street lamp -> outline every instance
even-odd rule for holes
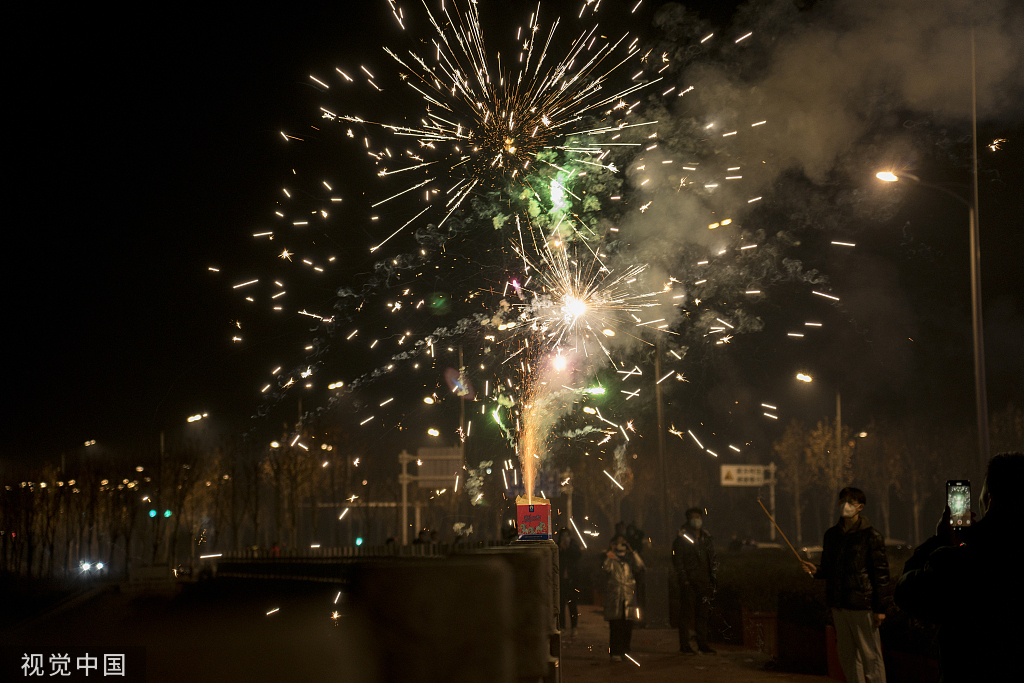
[[[885,171],[876,173],[876,177],[887,182],[896,182],[904,177],[916,183],[939,191],[955,199],[967,208],[969,220],[969,239],[971,282],[972,316],[976,409],[980,463],[983,468],[988,460],[990,451],[985,373],[980,271],[980,251],[977,231],[976,206],[954,192],[942,186],[924,181],[915,175],[902,171],[898,172]],[[977,202],[977,192],[974,200]]]
[[[841,411],[841,396],[837,385],[836,392],[836,421],[835,440],[836,456],[834,476],[837,485],[841,484],[840,480],[842,473],[842,434]],[[798,380],[807,383],[813,382],[813,378],[805,373],[797,373],[796,378]]]

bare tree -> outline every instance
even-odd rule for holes
[[[826,527],[831,524],[839,491],[850,482],[852,474],[849,445],[851,434],[849,428],[843,428],[838,451],[837,446],[835,421],[824,420],[819,422],[808,431],[805,447],[805,461],[806,471],[813,472],[818,484],[814,510],[817,527],[817,536],[823,536]]]
[[[780,463],[779,477],[783,488],[789,491],[792,497],[795,531],[797,543],[803,543],[803,531],[802,518],[805,505],[804,496],[804,488],[809,485],[811,478],[804,465],[805,448],[807,433],[805,426],[794,419],[787,426],[781,439],[774,444],[773,449]]]
[[[912,520],[911,534],[915,546],[921,542],[922,523],[921,514],[926,504],[941,488],[941,482],[947,478],[943,473],[941,464],[942,458],[933,429],[921,424],[905,425],[890,437],[890,444],[901,454],[905,476],[902,491],[911,506]]]
[[[993,453],[1020,451],[1024,451],[1024,411],[1011,403],[1007,405],[1005,409],[990,416],[990,436]]]
[[[852,457],[855,473],[855,480],[873,493],[877,497],[872,501],[872,507],[881,512],[885,538],[891,538],[891,495],[899,491],[905,471],[905,444],[898,436],[899,428],[872,420],[866,428],[866,437],[859,439],[856,449]]]

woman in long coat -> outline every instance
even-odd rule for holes
[[[613,538],[602,567],[607,576],[604,605],[604,619],[609,622],[610,633],[609,650],[612,661],[622,661],[623,656],[630,651],[631,634],[633,623],[640,620],[640,613],[636,593],[636,575],[644,570],[644,565],[639,555],[635,553],[623,537],[618,536]]]

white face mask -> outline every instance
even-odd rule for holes
[[[690,522],[691,526],[696,529],[701,529],[703,521],[701,518],[693,518]]]
[[[850,518],[854,517],[857,513],[856,507],[852,504],[847,502],[842,505],[841,510],[841,516],[844,518]]]

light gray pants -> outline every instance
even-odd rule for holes
[[[882,655],[880,634],[873,622],[873,613],[869,610],[853,610],[833,608],[832,613],[837,639],[838,658],[848,683],[886,683],[885,669]]]

